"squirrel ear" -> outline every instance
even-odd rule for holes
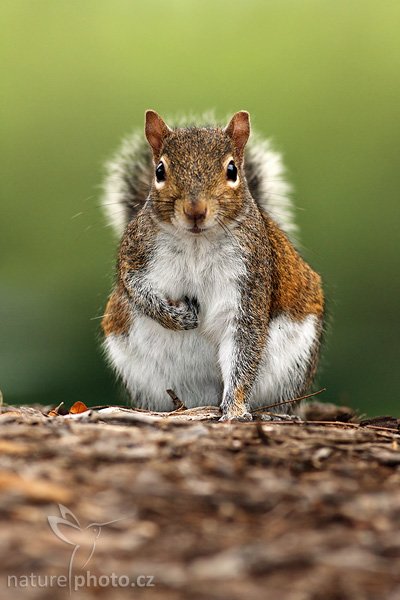
[[[157,158],[159,157],[165,138],[172,131],[170,129],[158,114],[158,113],[152,110],[147,110],[145,114],[145,135],[153,151],[153,155]]]
[[[250,133],[250,114],[246,111],[241,111],[234,114],[232,118],[224,130],[229,136],[232,140],[235,147],[240,156],[242,155],[245,146],[249,137]]]

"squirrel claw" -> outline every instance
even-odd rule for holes
[[[194,297],[190,298],[187,296],[186,297],[185,295],[184,300],[196,313],[197,314],[198,313],[200,308],[198,300]]]
[[[248,422],[253,420],[252,414],[248,412],[246,412],[241,415],[230,416],[227,414],[223,414],[219,420],[219,422],[227,422],[225,421],[234,422]]]

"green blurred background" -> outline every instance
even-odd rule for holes
[[[123,136],[134,127],[142,127],[144,109],[152,107],[164,115],[215,108],[218,116],[243,108],[250,110],[254,127],[273,139],[284,154],[294,188],[305,258],[324,276],[331,322],[319,382],[328,388],[324,399],[347,403],[369,414],[398,414],[399,366],[399,274],[400,2],[364,0],[240,0],[236,1],[148,0],[2,0],[0,12],[2,72],[1,199],[0,240],[0,386],[7,402],[69,403],[79,400],[94,404],[120,402],[123,396],[101,354],[99,321],[112,281],[117,244],[98,207],[103,164]]]

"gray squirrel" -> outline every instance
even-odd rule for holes
[[[120,150],[108,164],[103,203],[109,220],[122,237],[119,249],[116,282],[103,316],[104,346],[110,362],[125,384],[135,405],[152,410],[167,411],[174,408],[166,390],[171,388],[187,407],[216,405],[221,407],[221,420],[251,420],[251,410],[301,396],[310,386],[316,371],[323,325],[324,299],[320,277],[300,256],[295,247],[295,228],[289,192],[280,156],[272,150],[268,142],[250,135],[250,120],[247,111],[236,112],[225,127],[184,123],[171,129],[156,112],[148,110],[145,119],[145,137],[137,133],[125,140]]]

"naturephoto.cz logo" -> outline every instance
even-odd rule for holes
[[[59,540],[71,546],[71,554],[66,575],[51,575],[30,573],[22,575],[8,575],[7,584],[9,588],[26,588],[30,587],[41,588],[68,588],[70,593],[86,587],[153,587],[155,584],[153,575],[137,575],[133,577],[128,575],[114,573],[97,575],[85,569],[89,563],[94,553],[103,528],[123,519],[117,519],[103,523],[95,522],[83,527],[75,515],[66,507],[59,504],[60,516],[48,516],[48,522],[53,532]]]

